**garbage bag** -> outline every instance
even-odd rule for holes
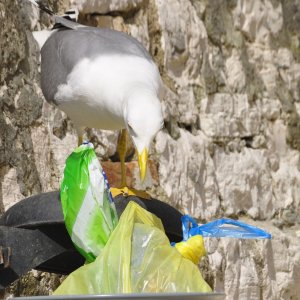
[[[183,240],[188,240],[190,237],[200,235],[204,237],[227,237],[245,239],[271,239],[272,235],[259,228],[245,223],[240,221],[224,218],[218,219],[202,225],[198,225],[196,221],[192,217],[188,215],[184,215],[182,218]]]
[[[73,242],[80,253],[86,258],[88,262],[92,262],[99,255],[117,224],[118,220],[116,209],[105,174],[97,158],[91,143],[80,145],[67,159],[63,179],[61,185],[60,195],[66,228]]]
[[[131,201],[127,206],[120,218],[119,222],[102,251],[95,261],[83,266],[68,276],[59,288],[55,291],[54,295],[79,294],[111,294],[134,293],[171,292],[209,292],[212,290],[202,277],[198,267],[190,260],[185,258],[178,252],[176,248],[171,246],[169,241],[164,232],[162,223],[156,216],[145,210],[137,204]]]

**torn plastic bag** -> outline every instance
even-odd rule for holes
[[[271,235],[265,231],[257,227],[238,221],[230,219],[224,218],[220,219],[207,223],[203,225],[198,225],[196,221],[188,215],[182,216],[183,239],[184,241],[189,239],[192,236],[201,235],[204,237],[227,237],[245,239],[271,239]]]
[[[59,288],[55,291],[55,295],[78,294],[111,294],[134,293],[183,292],[211,292],[211,289],[202,276],[197,266],[192,262],[181,255],[175,248],[171,246],[167,237],[164,232],[162,223],[156,216],[145,210],[137,204],[133,202],[129,203],[121,216],[119,222],[102,251],[95,261],[80,268],[68,276]]]
[[[80,253],[86,258],[88,262],[94,261],[101,251],[117,224],[118,220],[117,213],[105,174],[95,154],[92,143],[82,145],[75,149],[71,155],[67,158],[60,194],[65,223],[67,229],[73,242]]]

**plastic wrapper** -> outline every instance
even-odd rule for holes
[[[211,289],[202,276],[197,266],[190,260],[182,256],[176,248],[171,246],[169,241],[164,232],[162,223],[156,216],[145,210],[134,202],[129,202],[121,217],[117,226],[111,235],[107,243],[95,261],[80,268],[69,275],[59,288],[55,291],[55,295],[78,294],[111,294],[134,293],[183,292],[211,292]]]
[[[98,160],[93,149],[93,145],[89,143],[80,146],[68,157],[64,171],[64,177],[61,186],[60,194],[65,223],[67,229],[73,242],[80,253],[86,258],[88,262],[94,261],[105,245],[117,224],[118,219],[116,210],[106,177]]]
[[[194,219],[188,215],[182,216],[183,236],[183,240],[188,240],[191,236],[201,235],[204,237],[227,237],[245,239],[271,239],[271,235],[265,231],[257,227],[235,220],[224,218],[213,221],[202,225],[198,225]]]

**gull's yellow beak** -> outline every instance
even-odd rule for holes
[[[141,182],[143,182],[145,178],[146,174],[147,167],[148,153],[148,149],[146,148],[144,148],[142,152],[143,153],[138,153],[138,160],[140,172],[140,176]]]

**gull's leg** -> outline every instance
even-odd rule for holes
[[[126,182],[126,167],[125,163],[127,143],[126,141],[127,137],[127,134],[126,129],[122,129],[119,135],[118,139],[117,150],[120,158],[121,166],[121,188],[111,188],[111,192],[114,198],[118,195],[123,194],[123,196],[135,196],[146,199],[150,199],[150,195],[143,191],[139,191],[131,188],[128,188]]]
[[[127,146],[126,140],[127,136],[126,129],[122,129],[119,135],[118,139],[117,150],[120,158],[121,166],[121,188],[126,188],[126,167],[125,162]]]
[[[126,169],[125,160],[126,156],[127,144],[126,140],[127,136],[126,129],[122,129],[119,134],[117,146],[117,150],[119,155],[121,166],[121,184],[120,188],[111,188],[111,192],[113,196],[114,197],[120,194],[122,194],[125,196],[129,195],[129,190],[126,183]]]
[[[82,135],[78,135],[78,146],[80,146],[83,142],[83,136]]]
[[[77,124],[74,124],[77,132],[78,140],[78,146],[80,146],[83,142],[84,128],[81,127],[76,125]]]

